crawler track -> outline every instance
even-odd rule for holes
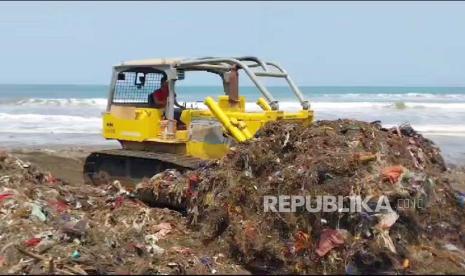
[[[141,151],[118,149],[111,150],[104,150],[91,153],[86,159],[84,167],[84,178],[86,182],[96,184],[111,180],[119,180],[125,183],[133,184],[145,177],[150,177],[164,170],[172,168],[182,171],[186,169],[196,169],[203,161],[200,159],[179,154]]]

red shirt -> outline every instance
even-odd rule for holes
[[[153,95],[155,101],[157,102],[165,105],[167,101],[167,98],[169,94],[169,88],[168,84],[166,84],[161,87],[162,88],[157,89]]]

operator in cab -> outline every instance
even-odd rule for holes
[[[164,75],[161,79],[160,84],[160,88],[159,88],[149,95],[148,102],[150,106],[157,108],[165,108],[167,103],[168,95],[169,97],[169,85],[167,79],[168,78]],[[185,109],[185,107],[179,104],[176,99],[176,95],[175,93],[174,104],[175,106],[181,109]]]
[[[160,88],[159,88],[149,95],[148,102],[150,106],[156,108],[160,109],[161,108],[165,108],[167,104],[169,93],[169,85],[165,74],[161,79],[160,84]],[[178,128],[181,129],[184,125],[180,120],[181,115],[185,107],[179,104],[176,99],[176,93],[174,96],[174,104],[176,108],[174,110],[174,118],[178,124]]]
[[[169,93],[169,86],[167,81],[167,77],[164,75],[161,79],[160,84],[160,88],[154,91],[153,93],[149,94],[149,98],[148,101],[150,106],[157,108],[165,108],[166,104],[167,104],[167,100]]]

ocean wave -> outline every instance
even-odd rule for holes
[[[21,133],[97,133],[101,132],[101,125],[102,119],[99,117],[88,117],[64,115],[54,115],[32,114],[20,114],[0,113],[0,132]]]
[[[452,136],[456,136],[465,137],[465,125],[461,125],[441,124],[411,124],[414,129],[419,132],[426,135],[437,135]],[[384,127],[391,127],[396,126],[393,124],[383,124]]]
[[[375,101],[388,102],[395,101],[432,102],[430,103],[439,102],[465,102],[465,94],[447,94],[419,93],[333,93],[325,93],[321,94],[317,93],[310,93],[308,92],[304,94],[307,98],[315,100],[346,101]]]
[[[16,133],[85,133],[90,134],[101,133],[102,117],[89,117],[65,115],[22,114],[18,114],[0,113],[0,132]],[[428,124],[411,122],[413,127],[420,132],[425,134],[440,135],[461,136],[465,137],[465,126],[458,122],[457,124],[445,123]],[[248,110],[253,108],[260,110],[252,103],[248,103]],[[390,127],[395,126],[395,124],[382,124],[386,127]],[[383,120],[382,115],[379,119]],[[293,106],[297,103],[292,103]],[[292,106],[286,106],[289,108]]]
[[[422,93],[404,93],[400,94],[392,93],[372,93],[331,93],[321,94],[317,93],[313,94],[308,92],[304,94],[310,102],[317,103],[324,103],[337,105],[344,104],[353,104],[358,105],[368,103],[372,103],[373,105],[392,104],[398,102],[402,102],[420,106],[428,104],[438,105],[447,104],[458,104],[465,105],[465,94],[444,94]],[[94,107],[104,109],[107,103],[107,98],[16,98],[4,98],[0,100],[0,105],[41,107],[45,106],[68,107]],[[277,93],[276,97],[280,102],[285,104],[290,103],[296,103],[297,99],[291,94],[286,93],[286,97]],[[258,95],[251,96],[246,93],[244,95],[251,102]],[[187,101],[192,104],[192,99],[180,97],[178,101]],[[205,96],[201,95],[195,95],[199,97],[197,102],[202,102]]]
[[[313,104],[318,106],[331,108],[336,107],[352,106],[357,107],[389,107],[398,103],[405,103],[406,107],[430,107],[461,108],[465,107],[465,94],[430,94],[418,93],[396,94],[366,94],[349,93],[345,94],[328,94],[308,96],[309,101]],[[45,107],[49,106],[60,107],[94,107],[104,109],[107,104],[107,99],[103,98],[38,98],[16,99],[9,98],[0,100],[0,106],[4,106]],[[289,95],[290,100],[278,98],[281,106],[300,106],[295,98]],[[198,102],[188,101],[188,104],[197,104],[204,101],[202,96]],[[254,102],[249,100],[249,104]]]
[[[401,101],[393,102],[319,102],[315,101],[310,103],[312,109],[317,110],[345,110],[368,109],[392,109],[396,110],[409,109],[425,109],[429,108],[433,109],[440,109],[455,110],[459,111],[464,110],[465,112],[465,103],[435,103],[413,102],[405,102]],[[287,111],[296,110],[301,108],[300,104],[296,102],[279,102],[280,109]],[[260,110],[255,103],[247,103],[245,108],[249,108],[252,110]]]
[[[32,98],[25,100],[18,100],[8,103],[2,100],[0,104],[0,132],[43,133],[101,133],[101,112],[105,110],[107,102],[105,98],[86,98],[54,99]],[[429,126],[421,126],[420,130],[432,133],[463,133],[462,127],[465,116],[465,103],[457,102],[439,103],[431,102],[391,101],[387,102],[379,101],[375,102],[367,101],[344,101],[336,102],[329,100],[310,101],[311,107],[315,112],[316,119],[353,118],[363,120],[381,120],[388,123],[394,123],[409,120],[412,124],[417,123],[422,124],[426,123],[437,124]],[[279,101],[280,110],[291,112],[301,110],[300,103],[293,101]],[[246,110],[252,112],[261,112],[261,108],[254,102],[246,102]],[[209,109],[200,101],[198,102],[188,102],[186,106],[202,109]]]
[[[341,110],[352,110],[361,108],[380,109],[397,109],[416,108],[418,109],[425,108],[444,109],[465,110],[465,103],[434,103],[412,102],[405,102],[400,101],[396,102],[310,102],[312,109],[319,110],[330,110],[334,109]],[[279,103],[280,109],[286,111],[295,111],[301,109],[301,104],[295,101],[291,102],[284,101]],[[255,102],[246,102],[246,110],[251,111],[261,111],[261,109]],[[191,107],[203,109],[208,109],[202,102],[188,102],[186,107]]]
[[[402,109],[411,108],[415,108],[419,109],[424,108],[447,109],[465,110],[465,103],[439,103],[417,102],[412,102],[397,101],[393,102],[310,102],[314,108],[341,109],[364,108],[373,108],[377,109],[381,108]],[[286,106],[287,104],[282,105]]]
[[[457,102],[440,103],[426,102],[393,101],[387,102],[357,101],[358,102],[350,101],[345,102],[343,101],[310,101],[311,107],[316,110],[348,109],[353,110],[359,108],[386,109],[405,109],[409,108],[420,109],[428,108],[454,110],[465,110],[465,103]],[[28,107],[29,106],[35,106],[44,108],[48,106],[54,106],[70,108],[94,107],[98,110],[104,111],[107,104],[107,100],[102,98],[92,98],[76,99],[72,98],[68,99],[50,99],[32,98],[34,99],[19,100],[9,103],[2,101],[0,105],[11,105]],[[299,110],[301,107],[300,103],[296,101],[279,101],[280,110],[288,111]],[[187,107],[206,109],[208,108],[200,100],[195,102],[189,102],[185,103]],[[252,111],[261,111],[261,108],[254,102],[246,102],[246,109]],[[0,106],[0,112],[3,110]],[[70,109],[62,109],[65,110],[72,110]]]
[[[75,106],[77,107],[82,106],[88,106],[105,107],[107,103],[107,99],[103,98],[29,98],[27,99],[4,99],[1,101],[1,105],[27,106]]]

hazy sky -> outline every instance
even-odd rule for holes
[[[278,62],[286,68],[300,85],[361,85],[384,86],[465,86],[465,2],[268,2],[100,2],[0,2],[0,9],[0,83],[75,83],[107,84],[110,78],[111,66],[123,60],[156,57],[182,56],[186,57],[255,55]],[[192,84],[211,84],[211,79],[199,77]]]

